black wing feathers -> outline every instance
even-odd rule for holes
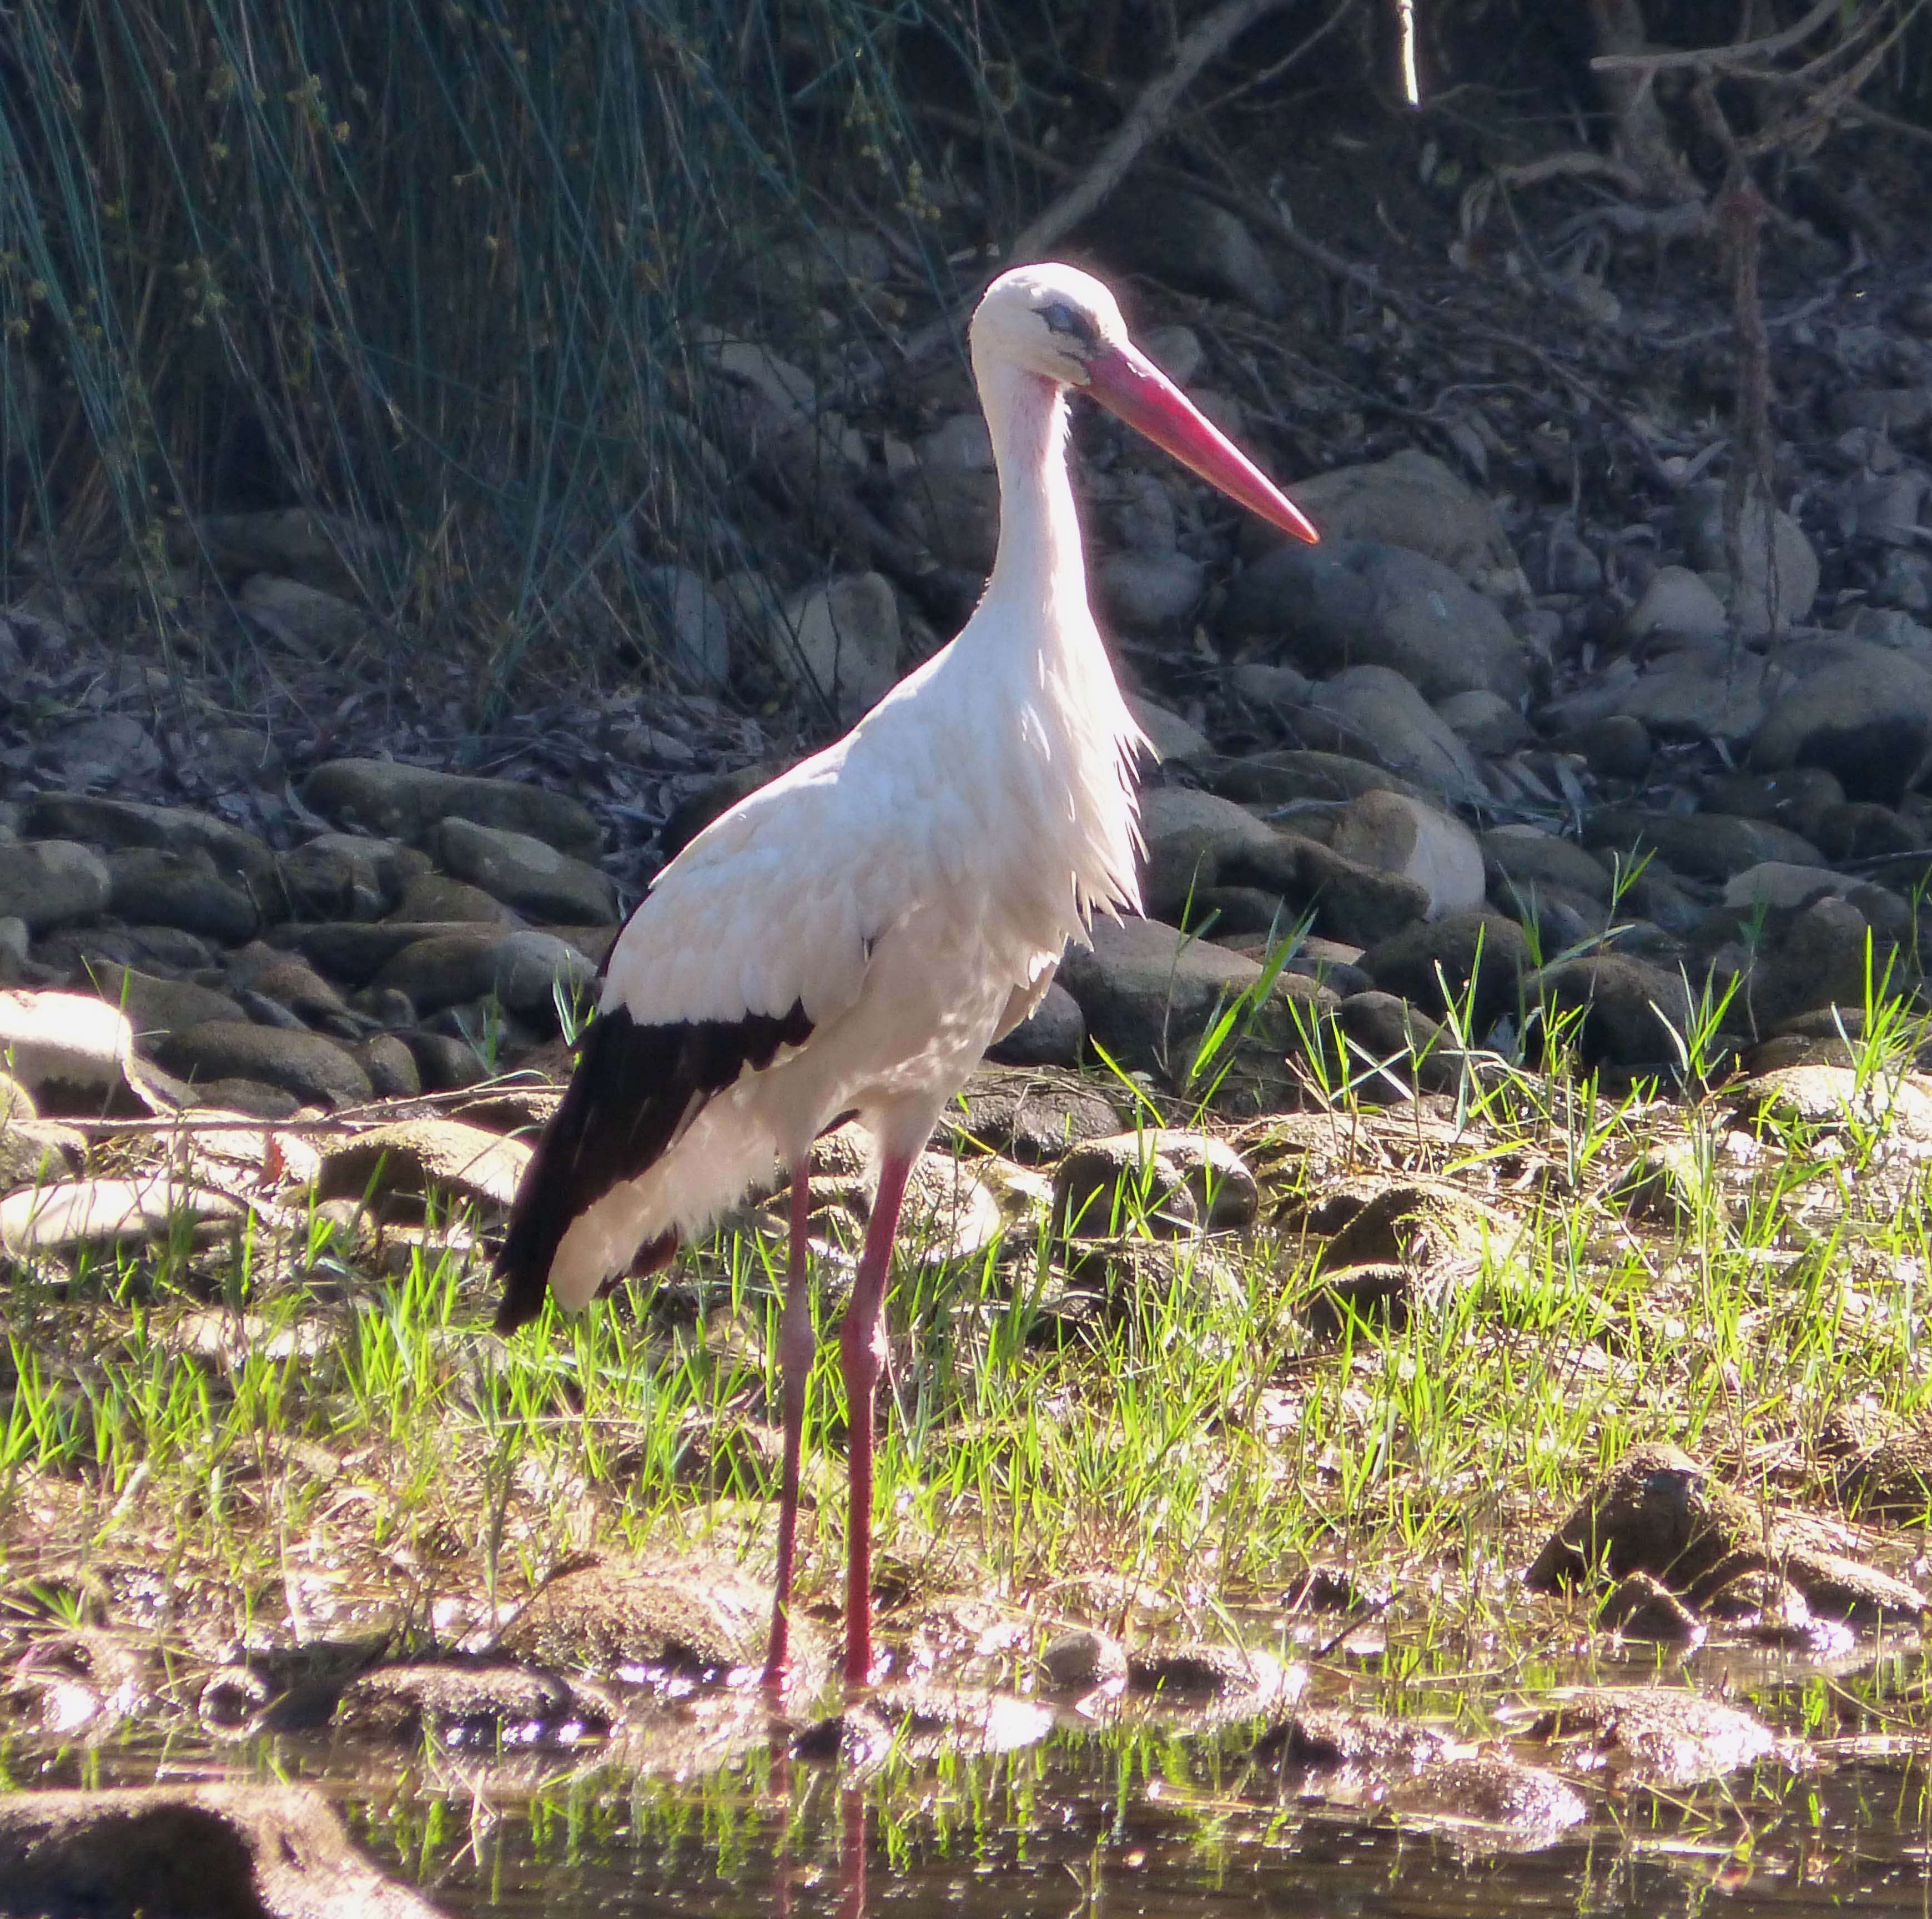
[[[709,1098],[734,1083],[744,1070],[767,1068],[782,1047],[801,1046],[813,1030],[801,1003],[782,1016],[750,1014],[741,1019],[639,1026],[621,1007],[598,1014],[587,1029],[566,1096],[544,1131],[519,1188],[495,1269],[506,1286],[495,1325],[507,1333],[538,1316],[557,1247],[574,1218],[619,1184],[639,1176],[668,1151]],[[676,1250],[675,1236],[666,1235],[647,1244],[640,1254],[647,1271],[664,1264]]]

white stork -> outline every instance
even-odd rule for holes
[[[1127,709],[1092,616],[1066,453],[1068,388],[1084,392],[1237,500],[1294,535],[1316,538],[1305,517],[1131,344],[1114,299],[1099,281],[1062,264],[1012,269],[992,283],[970,323],[970,353],[1001,486],[998,555],[982,602],[958,638],[898,685],[848,734],[732,807],[665,866],[616,941],[572,1080],[527,1169],[496,1263],[506,1287],[496,1323],[506,1333],[539,1313],[545,1290],[573,1311],[632,1271],[650,1271],[780,1167],[790,1174],[790,1257],[781,1336],[784,1448],[776,1594],[765,1677],[775,1687],[787,1674],[802,1428],[813,1344],[807,1278],[808,1155],[814,1138],[842,1116],[854,1115],[874,1143],[878,1185],[840,1344],[850,1418],[845,1678],[868,1683],[874,1410],[890,1257],[910,1168],[982,1052],[1039,1003],[1067,941],[1084,941],[1094,912],[1138,910],[1136,761],[1147,744]]]

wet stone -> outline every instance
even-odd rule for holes
[[[1336,1707],[1300,1708],[1262,1734],[1253,1749],[1255,1757],[1273,1761],[1282,1772],[1320,1773],[1349,1767],[1385,1775],[1412,1773],[1442,1757],[1450,1743],[1442,1733],[1428,1727],[1379,1713]]]
[[[1041,1665],[1047,1681],[1061,1691],[1082,1692],[1125,1683],[1128,1677],[1129,1658],[1124,1645],[1110,1635],[1086,1628],[1073,1628],[1060,1632],[1049,1641],[1041,1656]]]
[[[1646,1573],[1633,1573],[1618,1581],[1604,1599],[1598,1615],[1599,1625],[1627,1638],[1646,1640],[1664,1644],[1690,1645],[1701,1641],[1706,1629],[1697,1617],[1682,1600]]]
[[[1587,1816],[1588,1806],[1576,1789],[1552,1772],[1487,1753],[1448,1758],[1425,1767],[1414,1779],[1392,1786],[1384,1804],[1400,1818],[1448,1821],[1469,1851],[1528,1850],[1549,1844]]]
[[[1710,1779],[1774,1755],[1793,1763],[1797,1749],[1753,1715],[1684,1687],[1658,1686],[1587,1689],[1564,1698],[1532,1722],[1525,1736],[1540,1742],[1570,1746],[1584,1743],[1633,1782],[1660,1789],[1676,1789]]]
[[[1128,1653],[1126,1677],[1129,1692],[1184,1708],[1212,1706],[1258,1710],[1298,1689],[1304,1674],[1284,1667],[1273,1654],[1258,1649],[1244,1649],[1214,1642],[1200,1641],[1138,1648]]]
[[[1284,1611],[1292,1614],[1325,1614],[1374,1613],[1386,1609],[1393,1596],[1388,1587],[1367,1583],[1351,1567],[1316,1563],[1295,1575],[1282,1593],[1278,1602]]]
[[[0,1894],[11,1910],[34,1912],[147,1913],[245,1919],[436,1919],[436,1909],[413,1892],[384,1877],[356,1851],[323,1795],[308,1787],[198,1784],[10,1793],[0,1798]]]
[[[592,1686],[516,1665],[454,1662],[392,1665],[364,1673],[344,1689],[332,1722],[338,1732],[412,1745],[427,1736],[447,1746],[568,1745],[607,1731],[618,1716],[615,1703]]]
[[[552,1668],[629,1677],[670,1674],[712,1677],[762,1662],[772,1602],[772,1592],[728,1563],[694,1556],[652,1560],[606,1560],[562,1574],[541,1588],[500,1636],[496,1654]],[[795,1659],[802,1659],[818,1637],[808,1620],[796,1616],[793,1622]]]
[[[1544,1546],[1524,1575],[1532,1590],[1550,1591],[1580,1583],[1601,1566],[1615,1578],[1643,1572],[1683,1595],[1741,1554],[1756,1553],[1762,1563],[1762,1530],[1757,1514],[1748,1499],[1713,1480],[1707,1469],[1674,1446],[1652,1443],[1634,1448],[1602,1477]]]

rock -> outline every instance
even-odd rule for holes
[[[1932,1431],[1922,1421],[1909,1428],[1880,1431],[1849,1460],[1838,1475],[1838,1495],[1853,1514],[1920,1524],[1932,1507]]]
[[[1358,1770],[1376,1775],[1414,1772],[1441,1758],[1449,1748],[1446,1735],[1435,1728],[1390,1716],[1344,1708],[1304,1707],[1269,1726],[1256,1740],[1252,1755],[1286,1773],[1306,1775]]]
[[[1253,805],[1279,806],[1303,800],[1330,803],[1352,800],[1370,791],[1391,791],[1423,799],[1430,797],[1417,783],[1366,761],[1329,752],[1288,749],[1258,754],[1220,763],[1213,780],[1214,791],[1227,798]]]
[[[1448,568],[1420,553],[1371,541],[1324,542],[1316,548],[1291,541],[1243,573],[1229,590],[1221,623],[1232,638],[1274,641],[1305,671],[1330,674],[1364,664],[1400,671],[1427,701],[1482,689],[1515,701],[1528,689],[1523,647],[1497,608]]]
[[[1612,875],[1600,860],[1578,845],[1526,824],[1508,824],[1483,833],[1480,845],[1488,868],[1525,890],[1540,884],[1564,889],[1607,904],[1612,895]]]
[[[994,459],[989,430],[983,414],[976,409],[951,416],[917,440],[916,450],[920,466],[930,471],[994,473]]]
[[[487,926],[472,922],[425,923],[397,920],[376,923],[325,923],[279,931],[277,938],[290,939],[305,960],[325,976],[353,987],[366,987],[384,966],[412,945],[436,938],[495,938],[508,922],[500,920]],[[406,1011],[381,1016],[388,1023],[404,1023],[415,1017],[412,1005]],[[512,911],[492,902],[506,915]]]
[[[703,690],[713,692],[722,689],[728,681],[731,669],[730,617],[725,605],[699,575],[681,565],[664,565],[646,570],[643,587],[670,639],[670,656],[689,680]]]
[[[1706,788],[1706,804],[1711,812],[1772,821],[1809,840],[1814,840],[1820,820],[1832,809],[1844,803],[1844,788],[1834,776],[1822,768],[1801,766],[1774,773],[1738,772],[1718,776]]]
[[[963,1110],[946,1118],[959,1150],[994,1152],[1028,1165],[1054,1162],[1074,1145],[1120,1132],[1126,1119],[1118,1104],[1088,1077],[1076,1074],[983,1066],[974,1072],[960,1097]]]
[[[791,645],[779,648],[778,665],[798,683],[831,702],[842,721],[850,724],[874,706],[898,679],[902,637],[897,602],[889,581],[876,572],[838,578],[789,600],[785,611],[792,636]]]
[[[1527,1852],[1546,1847],[1588,1816],[1589,1806],[1573,1786],[1553,1773],[1522,1764],[1494,1752],[1450,1756],[1425,1767],[1412,1779],[1393,1782],[1382,1803],[1400,1823],[1443,1821],[1466,1855],[1490,1851]]]
[[[1676,1447],[1653,1442],[1634,1447],[1603,1476],[1545,1545],[1524,1575],[1532,1590],[1553,1591],[1581,1583],[1602,1572],[1615,1579],[1646,1573],[1678,1594],[1692,1593],[1715,1572],[1727,1580],[1738,1554],[1761,1545],[1763,1530],[1749,1500],[1714,1480],[1707,1469]]]
[[[1085,1038],[1085,1025],[1078,1004],[1058,981],[1050,983],[1034,1011],[1018,1026],[988,1048],[987,1058],[1004,1064],[1018,1067],[1073,1066],[1079,1062]]]
[[[1723,638],[1728,628],[1724,603],[1701,575],[1684,566],[1666,566],[1658,569],[1626,618],[1624,629],[1630,638],[1642,641],[1658,633],[1694,637]]]
[[[48,839],[0,844],[0,912],[22,921],[32,932],[72,921],[92,918],[106,909],[112,894],[112,876],[105,863],[88,848],[68,840]]]
[[[531,1145],[454,1120],[413,1117],[323,1143],[315,1188],[317,1200],[344,1198],[381,1205],[386,1218],[402,1212],[419,1219],[430,1205],[451,1196],[508,1209],[532,1155]]]
[[[1129,205],[1116,206],[1102,218],[1102,230],[1112,251],[1125,263],[1189,290],[1240,302],[1264,317],[1279,317],[1286,305],[1283,288],[1268,258],[1237,215],[1183,189],[1138,183]]]
[[[1153,788],[1142,793],[1140,810],[1141,832],[1145,848],[1141,873],[1143,904],[1150,917],[1178,920],[1196,893],[1227,878],[1231,883],[1264,883],[1283,871],[1279,834],[1240,804],[1214,794],[1185,788]]]
[[[1415,800],[1389,792],[1374,792],[1356,799],[1340,815],[1329,844],[1332,852],[1370,867],[1399,874],[1422,887],[1428,898],[1424,918],[1438,920],[1448,913],[1475,908],[1483,903],[1486,883],[1482,851],[1474,834],[1455,818]]]
[[[427,857],[394,841],[344,833],[320,833],[302,845],[277,856],[277,877],[289,916],[298,920],[375,920],[397,905],[409,881],[430,870]]]
[[[990,572],[997,550],[999,522],[999,496],[997,478],[992,472],[922,468],[914,482],[902,491],[893,511],[894,524],[909,536],[928,547],[940,564],[982,579]]]
[[[1116,626],[1128,632],[1156,635],[1177,629],[1200,601],[1205,588],[1208,572],[1202,563],[1178,551],[1162,553],[1113,552],[1105,554],[1094,569],[1094,582],[1100,604]]]
[[[146,728],[130,715],[107,713],[61,728],[35,751],[35,761],[55,775],[61,785],[79,788],[149,778],[162,767],[162,755]]]
[[[1754,977],[1750,997],[1752,1011],[1762,1026],[1774,1026],[1798,1014],[1833,1005],[1862,1008],[1869,986],[1892,974],[1894,989],[1903,984],[1896,947],[1875,937],[1865,915],[1846,899],[1828,896],[1815,900],[1797,913],[1760,982]]]
[[[1820,576],[1817,557],[1797,522],[1780,509],[1771,512],[1768,533],[1766,502],[1757,497],[1748,503],[1741,519],[1742,577],[1731,583],[1731,615],[1746,635],[1784,629],[1804,621],[1816,600]],[[1724,486],[1720,482],[1706,482],[1687,490],[1678,502],[1679,531],[1694,565],[1708,572],[1728,573],[1730,564],[1724,530]]]
[[[423,1092],[422,1077],[415,1056],[406,1043],[394,1034],[379,1034],[351,1048],[352,1056],[368,1077],[375,1097],[379,1099],[414,1098]]]
[[[1371,759],[1453,804],[1475,804],[1486,800],[1489,792],[1468,749],[1401,674],[1386,666],[1358,665],[1316,686],[1300,720],[1303,737],[1319,748],[1356,754]]]
[[[256,903],[248,893],[222,879],[212,857],[203,849],[183,854],[151,847],[113,851],[105,857],[111,881],[110,910],[127,921],[148,921],[174,926],[230,945],[251,938],[260,921]]]
[[[1932,757],[1932,673],[1906,655],[1836,636],[1784,648],[1780,664],[1798,680],[1775,699],[1752,743],[1748,764],[1756,770],[1774,770],[1795,766],[1823,767],[1838,776],[1848,797],[1894,805],[1920,779]]]
[[[1920,385],[1888,389],[1838,386],[1832,394],[1830,410],[1833,423],[1842,429],[1866,428],[1889,440],[1909,437],[1921,430],[1932,416],[1932,389]]]
[[[17,1259],[86,1245],[167,1238],[184,1224],[226,1228],[242,1218],[242,1205],[225,1194],[191,1185],[166,1173],[135,1179],[92,1179],[38,1186],[0,1200],[0,1250]]]
[[[735,1566],[710,1556],[693,1554],[648,1560],[610,1558],[563,1572],[541,1587],[499,1637],[495,1653],[567,1671],[615,1672],[622,1668],[651,1668],[693,1677],[713,1677],[762,1663],[772,1600],[770,1590],[751,1581]],[[818,1651],[818,1635],[808,1615],[795,1610],[791,1623],[796,1661],[802,1664]]]
[[[351,1844],[326,1799],[316,1790],[294,1785],[173,1785],[14,1792],[0,1798],[0,1899],[10,1911],[69,1914],[166,1913],[172,1919],[437,1919],[436,1908],[376,1870]]]
[[[230,956],[229,976],[236,984],[295,1014],[304,1023],[318,1024],[335,1023],[336,1031],[355,1030],[346,1004],[337,989],[300,958],[259,944]]]
[[[1210,766],[1219,757],[1205,734],[1179,714],[1162,705],[1130,695],[1126,699],[1130,711],[1154,749],[1156,758],[1164,765],[1178,764],[1199,767]]]
[[[1921,1623],[1932,1609],[1932,1600],[1915,1586],[1844,1555],[1802,1547],[1780,1556],[1779,1569],[1803,1596],[1811,1612],[1822,1619],[1846,1621],[1870,1626],[1891,1622]]]
[[[1487,689],[1474,689],[1434,703],[1437,715],[1474,751],[1493,755],[1514,752],[1529,744],[1532,737],[1528,723],[1516,704]]]
[[[418,939],[404,948],[381,968],[373,984],[406,993],[420,1014],[494,995],[507,1011],[530,1020],[546,1032],[555,1030],[558,1023],[554,995],[558,990],[588,999],[596,991],[596,966],[572,944],[550,934],[530,929],[503,933],[480,927]]]
[[[76,839],[108,850],[148,847],[184,855],[206,853],[222,878],[259,896],[274,881],[276,857],[265,841],[224,820],[187,807],[156,806],[70,794],[43,794],[28,803],[26,827],[31,833]]]
[[[1618,1582],[1605,1599],[1598,1615],[1599,1625],[1627,1638],[1640,1639],[1663,1644],[1694,1647],[1705,1638],[1707,1629],[1684,1602],[1647,1574],[1634,1573]]]
[[[374,1094],[368,1077],[345,1047],[317,1034],[218,1020],[190,1026],[164,1035],[156,1051],[163,1064],[192,1082],[242,1077],[280,1089],[304,1101],[332,1107],[365,1103]]]
[[[84,1160],[86,1137],[75,1130],[41,1120],[30,1095],[17,1083],[0,1073],[0,1195],[64,1179]]]
[[[1762,723],[1772,693],[1781,683],[1763,657],[1744,651],[1714,661],[1694,648],[1666,651],[1642,665],[1631,657],[1615,662],[1582,689],[1542,707],[1537,717],[1545,731],[1565,741],[1573,740],[1610,718],[1640,722],[1647,736],[1740,743],[1750,738]]]
[[[1224,1005],[1258,985],[1262,970],[1255,962],[1188,938],[1176,929],[1150,920],[1130,918],[1095,923],[1090,951],[1070,948],[1062,963],[1060,978],[1080,1005],[1090,1035],[1127,1069],[1160,1073],[1177,1087],[1192,1084],[1202,1040]],[[1282,1062],[1293,1022],[1288,1008],[1293,999],[1332,1005],[1334,996],[1306,980],[1283,974],[1234,1045],[1230,1097],[1252,1101],[1287,1095],[1293,1089]]]
[[[1516,1242],[1520,1233],[1512,1221],[1446,1181],[1418,1179],[1392,1182],[1368,1178],[1322,1196],[1304,1224],[1306,1230],[1329,1233],[1318,1269],[1322,1287],[1305,1307],[1312,1329],[1321,1336],[1337,1336],[1354,1318],[1400,1329],[1418,1314],[1438,1314],[1492,1260]]]
[[[1370,541],[1418,553],[1450,569],[1465,583],[1481,592],[1520,578],[1516,556],[1495,506],[1436,458],[1414,449],[1405,449],[1379,462],[1340,467],[1295,480],[1292,488],[1295,500],[1321,531],[1324,546]],[[1242,529],[1243,549],[1255,556],[1277,545],[1281,536],[1259,521]]]
[[[340,824],[380,836],[421,842],[439,821],[452,815],[534,836],[575,857],[595,858],[602,837],[596,820],[580,803],[562,795],[518,781],[460,776],[377,759],[340,759],[316,767],[303,785],[302,798],[307,806]]]
[[[1561,750],[1581,754],[1591,771],[1601,778],[1635,781],[1642,779],[1654,758],[1654,749],[1648,727],[1634,714],[1612,712],[1581,725],[1574,732],[1560,735],[1553,743]]]
[[[1600,808],[1586,817],[1583,829],[1586,845],[1620,858],[1624,870],[1630,869],[1646,850],[1655,852],[1676,872],[1722,881],[1765,860],[1822,866],[1822,857],[1815,848],[1796,833],[1770,822],[1712,812],[1686,815]]]
[[[127,966],[96,961],[87,967],[92,984],[100,998],[124,1014],[133,1026],[136,1044],[157,1035],[206,1021],[248,1022],[247,1013],[230,996],[188,982],[162,979]]]
[[[342,593],[356,590],[358,572],[395,545],[392,538],[342,517],[298,507],[209,515],[169,527],[169,552],[178,561],[190,562],[203,555],[217,570],[231,575],[262,573],[277,575],[311,586]]]
[[[609,923],[617,917],[617,900],[614,883],[594,866],[559,853],[545,842],[527,835],[482,826],[458,817],[443,821],[435,836],[437,854],[446,870],[459,879],[470,881],[498,899],[537,918],[572,923]]]
[[[1376,987],[1403,998],[1436,1017],[1472,1013],[1468,1038],[1479,1044],[1501,1016],[1516,1013],[1532,959],[1524,935],[1516,923],[1491,911],[1480,910],[1446,916],[1432,923],[1414,926],[1373,945],[1364,953],[1360,963]]]
[[[0,986],[14,984],[20,979],[28,962],[30,948],[30,931],[24,918],[11,914],[0,915]]]
[[[1049,1641],[1040,1658],[1046,1679],[1055,1689],[1083,1693],[1104,1687],[1124,1686],[1129,1671],[1126,1648],[1115,1638],[1087,1628],[1076,1627],[1061,1632]]]
[[[1258,1191],[1254,1176],[1233,1148],[1216,1137],[1188,1131],[1156,1128],[1085,1140],[1066,1153],[1054,1174],[1053,1216],[1058,1230],[1071,1236],[1111,1238],[1144,1220],[1157,1235],[1240,1231],[1253,1224],[1258,1212]]]
[[[1371,1101],[1411,1098],[1417,1085],[1430,1092],[1454,1092],[1466,1062],[1442,1026],[1394,994],[1371,990],[1351,994],[1343,999],[1336,1012],[1336,1025],[1351,1045],[1349,1069],[1360,1098]]]
[[[1743,869],[1726,881],[1720,895],[1724,907],[1748,915],[1760,908],[1798,909],[1827,894],[1841,896],[1852,881],[1821,866],[1767,860]]]
[[[354,647],[368,633],[369,621],[361,608],[337,594],[286,578],[266,573],[254,575],[244,581],[236,596],[237,603],[254,621],[292,649],[309,656],[340,654]]]
[[[476,1086],[490,1078],[490,1070],[470,1044],[451,1036],[420,1031],[410,1032],[404,1038],[418,1070],[422,1089],[426,1092],[455,1092]]]
[[[1286,1668],[1274,1655],[1259,1647],[1242,1647],[1209,1641],[1131,1646],[1128,1652],[1127,1690],[1149,1698],[1166,1709],[1198,1713],[1206,1708],[1218,1719],[1262,1713],[1294,1699],[1306,1680],[1305,1669]]]
[[[1562,1743],[1570,1749],[1583,1744],[1615,1770],[1621,1781],[1661,1791],[1676,1791],[1776,1755],[1792,1764],[1798,1749],[1751,1714],[1682,1686],[1588,1687],[1568,1692],[1554,1707],[1532,1720],[1522,1735],[1530,1740]]]
[[[1192,328],[1179,323],[1150,326],[1138,335],[1142,351],[1177,385],[1186,389],[1206,368],[1206,352],[1198,333]]]
[[[1522,983],[1526,999],[1539,1008],[1545,1031],[1574,1047],[1582,1065],[1678,1069],[1684,1065],[1681,1042],[1690,1029],[1691,1007],[1684,977],[1624,953],[1599,953],[1559,960],[1533,973]]]
[[[452,1662],[388,1665],[359,1675],[344,1690],[332,1715],[332,1730],[352,1737],[377,1738],[418,1747],[427,1738],[444,1747],[527,1750],[533,1745],[570,1745],[608,1731],[620,1716],[616,1704],[596,1688],[514,1665]]]
[[[467,924],[481,926],[510,927],[525,923],[517,909],[479,886],[432,872],[411,879],[388,918],[393,923],[421,928],[440,924]]]
[[[124,1014],[83,993],[0,990],[0,1057],[11,1078],[27,1090],[43,1112],[68,1113],[92,1118],[116,1113],[146,1115],[173,1109],[178,1090],[160,1083],[134,1057],[132,1027]]]

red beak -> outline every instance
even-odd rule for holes
[[[1125,343],[1104,348],[1089,364],[1090,380],[1084,390],[1113,413],[1233,500],[1286,532],[1312,544],[1319,539],[1316,529],[1299,509],[1195,407],[1181,391],[1135,347]]]

